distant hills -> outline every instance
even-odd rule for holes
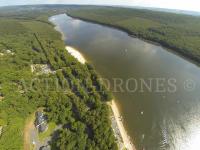
[[[179,14],[184,14],[196,16],[200,16],[200,12],[194,11],[183,10],[175,9],[160,8],[152,7],[148,7],[134,6],[118,6],[112,5],[115,7],[122,7],[127,8],[142,9],[151,10],[156,11],[167,12]]]
[[[154,10],[155,11],[159,11],[168,12],[180,14],[184,14],[196,16],[200,16],[200,12],[192,11],[183,10],[173,9],[158,8],[151,8],[147,7],[146,9]]]
[[[150,7],[134,6],[129,6],[123,5],[125,6],[115,5],[78,5],[74,4],[73,6],[73,4],[69,5],[65,4],[40,4],[36,5],[20,5],[24,7],[22,9],[19,4],[15,7],[25,10],[25,8],[30,9],[31,6],[31,9],[42,9],[51,7],[55,8],[56,7],[65,7],[69,6],[72,7],[89,6],[94,6],[92,7],[96,6],[98,7],[105,6],[118,7],[127,8],[140,9],[156,11],[165,12],[180,14],[183,14],[195,16],[200,16],[200,12],[194,11],[184,10],[174,9],[162,8]],[[4,8],[12,8],[16,6],[2,6],[0,7],[1,9]],[[38,7],[39,6],[41,7]]]

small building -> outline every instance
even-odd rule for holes
[[[36,116],[35,125],[39,132],[45,132],[48,128],[47,122],[47,118],[42,111],[38,111],[37,113],[36,111]]]
[[[48,126],[46,122],[41,124],[40,124],[38,129],[40,133],[41,132],[45,132],[48,128]]]

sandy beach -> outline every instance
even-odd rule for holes
[[[130,139],[130,138],[127,133],[124,127],[122,120],[122,118],[118,109],[116,102],[113,100],[108,104],[110,105],[113,112],[114,117],[118,127],[123,143],[123,147],[121,147],[121,149],[126,148],[128,150],[136,150],[135,146],[133,144]]]
[[[86,61],[82,54],[77,50],[75,48],[68,46],[65,47],[68,52],[80,62],[80,63],[85,64]]]
[[[125,129],[123,124],[121,115],[120,114],[115,101],[113,99],[109,104],[113,112],[113,116],[112,121],[114,122],[113,124],[117,127],[113,127],[113,130],[117,130],[115,131],[116,133],[114,134],[118,134],[119,131],[119,135],[115,135],[117,136],[121,136],[120,137],[121,140],[119,140],[120,150],[124,150],[125,147],[128,150],[136,150],[135,146],[132,143],[129,136],[128,135]],[[81,63],[84,64],[85,64],[86,60],[80,52],[74,48],[69,46],[66,46],[66,50]]]

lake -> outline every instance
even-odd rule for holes
[[[56,25],[56,29],[62,33],[63,39],[67,45],[75,48],[82,53],[89,63],[93,64],[98,73],[102,76],[105,82],[114,95],[122,116],[127,131],[138,150],[199,150],[200,134],[200,68],[189,61],[181,57],[162,47],[130,36],[125,32],[112,28],[101,25],[87,22],[72,18],[64,14],[53,16],[48,19]]]

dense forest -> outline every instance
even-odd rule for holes
[[[26,118],[36,111],[39,108],[43,108],[48,117],[48,122],[53,122],[58,125],[62,125],[62,129],[59,130],[57,135],[51,143],[52,149],[61,150],[105,150],[118,149],[111,125],[110,116],[110,110],[106,102],[112,99],[112,95],[103,84],[93,67],[89,64],[82,65],[66,51],[64,43],[61,39],[61,35],[55,30],[53,25],[47,20],[50,16],[61,13],[67,10],[62,8],[57,9],[49,7],[34,8],[30,7],[18,8],[8,7],[0,9],[0,95],[0,124],[3,128],[0,138],[0,150],[19,150],[23,149],[23,131]],[[36,64],[48,64],[53,72],[46,74],[37,74],[31,71],[31,65]]]
[[[147,10],[122,8],[88,6],[82,7],[78,6],[54,5],[45,5],[41,6],[5,7],[0,8],[0,127],[4,127],[0,133],[0,150],[23,150],[23,145],[24,127],[26,119],[39,108],[43,108],[48,117],[48,122],[53,122],[63,127],[57,131],[57,135],[51,143],[52,149],[61,150],[114,150],[118,148],[111,126],[110,117],[110,110],[106,102],[112,99],[112,94],[106,89],[99,76],[90,64],[81,64],[66,51],[64,43],[61,39],[61,35],[54,30],[54,26],[48,21],[48,17],[57,14],[66,13],[74,17],[77,17],[82,19],[112,26],[126,31],[130,34],[141,38],[159,43],[164,46],[172,49],[200,63],[200,18],[187,15],[159,12]],[[53,73],[43,74],[38,74],[31,71],[31,66],[37,64],[48,64]]]
[[[140,38],[158,43],[167,48],[169,48],[188,58],[189,58],[199,63],[200,61],[200,16],[194,16],[164,12],[154,11],[141,9],[123,8],[107,7],[87,6],[89,7],[84,7],[76,9],[74,8],[68,9],[67,14],[71,16],[79,18],[85,20],[107,25],[121,29],[127,32],[131,35],[133,35]]]

